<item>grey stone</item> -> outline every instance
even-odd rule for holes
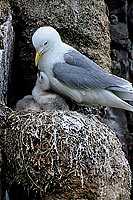
[[[111,43],[111,50],[112,68],[112,72],[117,75],[123,77],[127,79],[131,82],[133,82],[133,1],[131,0],[125,0],[121,1],[117,0],[106,0],[107,6],[108,4],[109,14],[109,18],[111,21],[112,17],[110,16],[116,16],[114,20],[114,17],[110,25],[110,29],[111,37],[113,41]],[[133,129],[133,113],[128,112],[119,114],[121,111],[109,109],[107,114],[107,118],[108,124],[110,124],[120,139],[122,144],[124,144],[124,148],[123,149],[127,155],[128,158],[130,163],[131,169],[133,172],[133,141],[133,135],[132,137]],[[133,191],[132,189],[132,193],[131,200],[133,197]],[[116,22],[116,18],[117,16],[117,24]],[[133,102],[130,102],[130,104],[133,104]],[[112,118],[111,116],[115,116],[115,119],[114,117]],[[109,113],[110,117],[108,115]],[[127,118],[127,123],[126,121]]]
[[[4,1],[0,1],[0,101],[7,102],[7,95],[8,87],[9,81],[8,83],[9,77],[9,73],[11,66],[13,50],[13,34],[12,17],[10,7],[8,3]],[[1,198],[1,193],[2,195],[1,188],[1,166],[2,162],[1,147],[1,139],[2,135],[1,134],[2,130],[0,127],[0,200]],[[0,109],[0,120],[3,120],[4,114]]]
[[[7,102],[7,95],[9,80],[9,75],[11,67],[13,52],[14,36],[12,22],[12,17],[10,8],[8,3],[4,3],[4,1],[1,1],[0,4],[1,10],[0,14],[0,18],[2,18],[2,24],[0,24],[0,100],[6,102]]]
[[[124,48],[128,47],[128,28],[126,23],[122,23],[120,22],[116,24],[110,24],[110,28],[111,38],[112,41],[118,44]]]

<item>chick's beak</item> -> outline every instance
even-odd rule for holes
[[[38,62],[43,52],[42,50],[40,53],[36,52],[35,61],[35,66],[39,65],[38,64]]]

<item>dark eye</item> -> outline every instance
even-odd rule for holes
[[[43,76],[41,76],[41,80],[43,80]]]
[[[43,44],[46,45],[48,43],[46,42]]]

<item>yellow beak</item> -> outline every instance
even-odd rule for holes
[[[43,52],[42,50],[40,53],[36,52],[35,61],[35,66],[39,65],[38,64],[38,62]]]

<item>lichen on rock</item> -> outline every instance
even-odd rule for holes
[[[6,102],[7,102],[7,95],[9,76],[9,72],[11,68],[12,59],[13,53],[14,39],[14,35],[12,23],[12,19],[11,10],[9,5],[10,4],[2,0],[0,3],[0,17],[1,21],[0,28],[0,100]]]

